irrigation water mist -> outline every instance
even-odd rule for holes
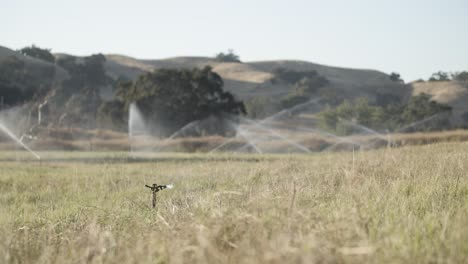
[[[363,149],[363,144],[358,143],[354,141],[350,141],[345,138],[347,137],[338,137],[336,142],[330,145],[321,151],[323,152],[330,151],[334,149],[338,146],[343,143],[347,143],[347,144],[352,146],[353,148],[358,147],[359,149]]]
[[[213,152],[219,150],[228,145],[232,142],[241,138],[247,142],[243,145],[235,151],[242,151],[250,145],[256,153],[262,153],[266,152],[260,146],[261,143],[275,141],[281,142],[302,152],[311,153],[310,149],[284,134],[270,124],[273,121],[279,120],[286,115],[290,115],[309,106],[318,104],[321,98],[316,98],[283,110],[261,120],[255,120],[247,118],[241,118],[235,122],[228,118],[226,121],[236,132],[236,136],[212,148],[209,152]],[[133,138],[137,135],[147,134],[147,128],[142,114],[135,103],[132,103],[129,108],[129,122],[128,127],[129,135],[130,149],[133,153]],[[202,121],[197,120],[187,124],[162,141],[157,143],[159,146],[152,151],[159,151],[164,147],[163,143],[179,137],[184,136],[189,132],[201,125]],[[335,135],[336,139],[340,137]]]
[[[236,124],[236,130],[238,135],[246,140],[248,142],[235,151],[241,151],[248,146],[252,146],[255,151],[262,154],[263,152],[257,143],[264,141],[264,137],[259,133],[255,133],[255,129],[268,133],[274,138],[281,141],[294,148],[306,153],[311,153],[310,149],[284,135],[274,128],[266,124],[272,121],[276,120],[288,114],[290,115],[294,112],[314,104],[318,104],[320,102],[320,98],[315,98],[308,101],[280,111],[261,120],[256,120],[245,118],[241,118],[239,124]],[[213,152],[221,149],[237,139],[239,137],[232,138],[213,148],[208,152]]]
[[[170,140],[176,138],[180,136],[184,136],[184,134],[192,130],[199,125],[200,121],[201,120],[195,120],[185,125],[181,128],[176,131],[169,136],[166,140]]]
[[[253,120],[245,118],[241,119],[245,121],[248,123],[253,125],[258,128],[267,132],[281,140],[296,148],[308,153],[312,152],[309,149],[302,145],[292,140],[276,131],[276,130],[268,128],[265,126],[260,123],[262,122],[256,122]]]
[[[157,143],[161,145],[154,150],[155,152],[160,151],[164,144],[164,143],[169,141],[180,136],[182,136],[187,132],[191,130],[197,126],[200,122],[199,120],[195,120],[183,126],[183,127],[176,131],[167,138],[163,140],[164,141]]]
[[[245,130],[239,128],[237,131],[241,137],[245,139],[247,142],[248,143],[243,146],[248,146],[250,145],[257,153],[261,154],[265,153],[256,145],[256,142],[253,142],[248,134],[248,132],[244,131]],[[241,148],[237,150],[239,150],[244,147],[241,147]]]
[[[387,137],[384,135],[376,131],[358,123],[349,121],[344,119],[341,119],[340,122],[351,127],[356,128],[360,130],[376,136],[385,140],[387,140]]]
[[[278,118],[287,114],[291,114],[292,112],[297,111],[306,107],[314,104],[318,104],[320,102],[321,98],[315,98],[306,102],[298,104],[294,106],[287,109],[282,110],[259,121],[259,123],[261,123],[262,124],[271,120],[278,119]]]
[[[0,130],[2,131],[16,143],[32,154],[36,159],[40,160],[41,158],[37,153],[32,150],[25,144],[14,135],[4,124],[0,122]]]
[[[137,135],[143,135],[147,133],[147,130],[145,122],[143,116],[141,112],[137,106],[136,103],[131,103],[129,107],[128,126],[128,133],[130,149],[131,154],[134,150],[133,143],[133,138]]]
[[[354,148],[355,147],[362,148],[362,144],[350,138],[351,137],[343,136],[341,137],[336,135],[329,132],[328,132],[314,128],[297,127],[298,130],[308,132],[314,133],[320,136],[328,138],[332,138],[332,139],[337,141],[334,143],[322,150],[322,152],[328,151],[333,149],[337,146],[343,143],[349,144],[350,145]]]
[[[344,136],[342,137],[336,135],[332,133],[321,130],[314,128],[308,128],[300,126],[295,128],[298,129],[296,130],[302,131],[314,133],[324,137],[332,138],[337,140],[341,142],[347,142],[347,143],[359,145],[359,143],[355,141]]]
[[[135,103],[131,103],[129,107],[129,108],[128,129],[130,138],[131,137],[140,134],[145,134],[146,132],[146,127],[145,122],[143,116],[141,112]]]
[[[429,117],[422,119],[423,120],[413,122],[409,124],[398,129],[396,132],[402,132],[406,131],[411,128],[416,127],[423,124],[428,122],[434,119],[440,115],[441,114],[436,114]]]
[[[354,128],[351,136],[339,136],[333,133],[316,128],[316,121],[307,119],[309,123],[296,126],[292,123],[293,125],[285,126],[285,116],[288,115],[287,119],[294,119],[297,112],[302,111],[306,108],[314,114],[316,109],[312,107],[322,106],[320,98],[316,98],[303,103],[299,104],[287,109],[282,110],[265,118],[258,120],[251,119],[243,117],[228,117],[224,120],[231,128],[236,133],[234,137],[225,140],[207,152],[214,152],[222,150],[227,150],[237,152],[243,152],[250,146],[256,153],[264,153],[280,151],[284,151],[284,146],[292,147],[287,151],[295,150],[306,153],[313,152],[309,148],[294,137],[299,132],[305,132],[309,138],[312,137],[327,138],[326,142],[333,140],[325,149],[319,151],[325,151],[333,149],[344,144],[353,148],[365,149],[374,146],[376,140],[384,140],[388,145],[392,143],[391,133],[384,134],[356,122],[343,119],[337,121],[343,125]],[[131,104],[129,110],[129,140],[132,145],[132,137],[143,134],[148,135],[147,127],[143,117],[136,104]],[[151,148],[155,151],[160,151],[164,147],[164,143],[179,137],[191,136],[196,129],[202,128],[206,124],[204,120],[196,120],[185,125],[165,139],[154,144]],[[401,128],[397,131],[403,131],[422,124],[434,119],[437,115],[435,115],[416,122],[414,122]],[[246,143],[241,146],[236,148],[228,147],[232,143],[240,140]],[[283,144],[281,148],[271,149],[271,142]],[[362,135],[370,135],[375,137],[369,138],[353,138]],[[155,145],[159,146],[154,149]]]

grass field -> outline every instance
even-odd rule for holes
[[[26,153],[0,152],[0,263],[325,263],[468,263],[468,143],[444,143],[438,144],[359,152],[327,153],[304,155],[200,154],[149,154],[129,159],[127,153],[95,152],[58,152],[42,153],[43,159],[40,163],[31,159]],[[143,184],[173,184],[176,188],[158,193],[157,211],[151,208],[151,193]]]

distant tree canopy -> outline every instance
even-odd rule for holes
[[[185,69],[161,69],[154,72],[141,75],[138,79],[133,82],[122,83],[117,93],[120,98],[122,98],[126,105],[135,102],[145,116],[146,120],[150,123],[157,125],[155,132],[161,136],[167,136],[191,122],[197,120],[202,120],[211,116],[221,117],[226,114],[237,115],[245,114],[245,109],[244,105],[241,101],[237,101],[232,94],[222,90],[223,82],[220,76],[208,66],[202,69],[195,68],[191,70]]]
[[[61,66],[69,72],[71,76],[71,84],[81,86],[88,85],[92,85],[96,86],[101,85],[105,85],[109,79],[106,74],[104,67],[104,63],[107,59],[101,54],[94,54],[88,57],[80,58],[69,56],[64,57],[57,60],[57,64]]]
[[[275,101],[273,97],[269,96],[259,96],[251,98],[245,102],[246,108],[247,113],[250,118],[259,119],[273,114],[279,111],[280,107],[277,101]]]
[[[3,60],[0,64],[0,77],[4,80],[9,79],[13,82],[20,82],[23,78],[26,71],[24,61],[23,61],[19,59],[15,56],[10,56]]]
[[[51,109],[49,117],[51,122],[58,122],[57,124],[63,126],[78,126],[92,128],[98,125],[95,121],[99,108],[104,103],[99,93],[104,86],[110,86],[114,85],[114,81],[106,74],[104,66],[105,58],[101,53],[81,58],[72,56],[64,56],[57,59],[56,63],[68,72],[69,78],[63,81],[60,86],[54,91],[54,95],[48,101],[48,107]]]
[[[389,79],[394,82],[403,83],[404,83],[404,81],[401,77],[399,73],[393,72],[389,75]]]
[[[64,82],[64,86],[69,87],[76,89],[88,88],[92,87],[96,89],[107,84],[112,81],[110,79],[106,74],[104,64],[106,60],[105,56],[101,54],[95,54],[90,56],[82,58],[78,58],[73,56],[66,56],[57,60],[57,64],[67,70],[70,75],[70,79],[69,79]]]
[[[55,59],[51,52],[50,51],[52,50],[48,49],[43,49],[38,47],[34,45],[31,46],[22,48],[19,52],[22,54],[52,63],[54,63]]]
[[[116,100],[112,100],[114,101],[103,102],[100,106],[97,113],[97,122],[100,128],[113,129],[123,131],[127,130],[127,125],[124,118],[126,115],[124,102]]]
[[[320,75],[315,71],[298,71],[281,68],[277,68],[273,70],[273,77],[270,81],[274,84],[287,85],[292,88],[290,92],[283,96],[275,97],[254,97],[247,101],[247,111],[249,116],[253,118],[260,118],[265,117],[283,109],[290,108],[294,106],[308,101],[315,96],[323,98],[329,102],[328,99],[336,99],[337,95],[333,93],[333,91],[325,89],[321,89],[329,83],[328,79]]]
[[[468,123],[468,111],[467,111],[465,112],[461,115],[461,116],[463,120],[467,123]],[[468,128],[466,125],[465,124],[465,128]]]
[[[450,74],[446,72],[440,71],[439,72],[433,73],[429,79],[430,82],[439,81],[450,81]]]
[[[219,52],[221,53],[216,54],[215,59],[220,62],[234,62],[241,63],[240,58],[237,54],[236,55],[232,49],[229,49],[227,53]]]
[[[293,106],[307,101],[321,88],[328,84],[330,82],[325,77],[320,75],[315,71],[298,71],[290,70],[282,68],[278,68],[274,70],[274,77],[271,81],[274,83],[281,82],[285,82],[292,85],[294,90],[287,95],[280,99],[279,103],[282,109],[293,107]]]
[[[325,110],[319,113],[319,124],[322,128],[327,129],[342,135],[347,135],[355,132],[355,128],[349,125],[347,122],[355,122],[359,124],[375,130],[385,131],[386,130],[406,132],[413,131],[441,130],[446,129],[449,124],[449,115],[451,112],[451,107],[447,105],[441,104],[430,100],[430,96],[426,94],[421,94],[411,98],[407,104],[390,104],[384,107],[376,105],[371,105],[366,98],[359,98],[352,102],[346,100],[334,109]],[[421,121],[421,123],[412,127],[406,127],[411,124],[416,124]]]
[[[453,79],[460,82],[468,82],[468,73],[467,71],[464,71],[460,72],[453,74]]]
[[[404,122],[405,123],[409,123],[416,122],[429,117],[433,116],[437,114],[450,112],[453,110],[449,105],[441,104],[431,100],[431,96],[423,93],[417,96],[413,96],[410,100],[405,106],[402,112],[401,116]]]
[[[40,68],[32,72],[23,61],[14,56],[9,56],[0,63],[0,94],[3,98],[3,103],[10,107],[28,101],[34,97],[35,95],[43,93],[51,84],[55,73],[55,69],[53,66]]]

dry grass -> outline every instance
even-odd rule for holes
[[[312,155],[148,154],[130,159],[126,153],[92,153],[88,152],[64,153],[43,153],[43,163],[28,161],[26,153],[18,154],[16,162],[14,152],[0,152],[0,262],[13,263],[282,263],[409,263],[466,263],[468,259],[468,180],[467,175],[468,143],[454,143],[350,153],[325,153]],[[176,189],[160,192],[157,211],[150,208],[150,194],[143,184],[154,183],[174,183]]]

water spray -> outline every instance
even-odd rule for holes
[[[138,107],[135,102],[131,103],[129,107],[129,111],[128,116],[129,114],[128,123],[128,134],[130,149],[130,153],[133,153],[133,138],[137,135],[141,134],[145,134],[146,130],[145,122],[144,121],[143,116],[138,108]]]
[[[157,152],[161,150],[164,146],[164,142],[165,143],[179,136],[179,135],[183,135],[185,132],[185,131],[193,128],[197,126],[200,122],[200,120],[196,120],[187,124],[181,128],[176,131],[167,138],[158,143],[156,143],[160,145],[153,151]]]
[[[309,149],[302,145],[294,141],[283,135],[278,132],[268,128],[261,124],[261,122],[256,122],[252,120],[245,118],[242,119],[260,129],[269,133],[275,137],[280,139],[300,150],[304,151],[306,153],[311,153],[311,151]]]
[[[311,104],[316,104],[322,99],[320,98],[315,98],[306,102],[298,104],[287,109],[281,110],[281,111],[274,114],[259,121],[260,124],[262,124],[274,119],[275,119],[286,114],[289,114],[293,112],[308,106]]]
[[[251,141],[248,136],[243,130],[239,129],[238,130],[237,130],[239,133],[246,141],[247,139],[247,144],[244,146],[246,146],[250,145],[257,153],[262,154],[263,154],[263,152],[256,144],[256,142]]]
[[[387,141],[388,140],[386,136],[374,130],[360,124],[355,122],[349,121],[345,119],[341,119],[340,117],[339,121],[340,121],[344,124],[358,129],[360,130],[376,136],[382,139]]]
[[[32,154],[36,159],[41,160],[41,158],[37,153],[32,150],[25,144],[14,135],[4,124],[0,123],[0,130],[1,130],[9,137],[19,145]]]
[[[414,122],[411,123],[398,129],[396,132],[403,132],[409,129],[410,128],[415,127],[428,122],[439,116],[441,114],[437,114],[430,116],[421,120]]]
[[[240,118],[241,123],[233,122],[231,118],[227,118],[228,124],[233,127],[236,133],[235,137],[224,140],[210,149],[208,152],[212,153],[222,149],[228,149],[228,145],[240,139],[244,141],[242,145],[233,151],[242,151],[247,148],[251,147],[255,152],[260,153],[268,152],[264,147],[263,142],[274,140],[285,143],[295,149],[305,153],[310,153],[312,150],[302,143],[301,138],[295,138],[295,134],[285,133],[281,127],[277,127],[277,121],[286,120],[285,116],[296,115],[298,111],[302,111],[314,105],[322,105],[321,98],[314,98],[305,102],[280,111],[263,119],[257,120],[241,117]],[[372,129],[356,122],[356,120],[347,120],[339,117],[339,122],[345,126],[353,128],[352,132],[361,135],[370,135],[374,136],[367,141],[354,139],[352,137],[340,136],[316,128],[306,127],[310,124],[299,125],[294,125],[294,132],[300,131],[313,133],[333,140],[332,144],[327,146],[323,151],[330,150],[343,143],[361,149],[374,145],[375,140],[387,142],[387,146],[391,147],[393,144],[392,134],[387,130],[385,134]],[[136,104],[132,103],[129,110],[129,137],[131,152],[132,150],[132,139],[136,134],[148,132],[143,117]],[[165,143],[178,137],[183,137],[187,136],[186,132],[197,129],[203,125],[204,120],[196,120],[186,124],[167,138],[156,143],[152,144],[151,148],[157,152],[166,147]],[[437,115],[432,116],[405,126],[394,132],[404,131],[434,119]],[[315,112],[315,107],[310,110]],[[315,125],[315,123],[309,125]]]

